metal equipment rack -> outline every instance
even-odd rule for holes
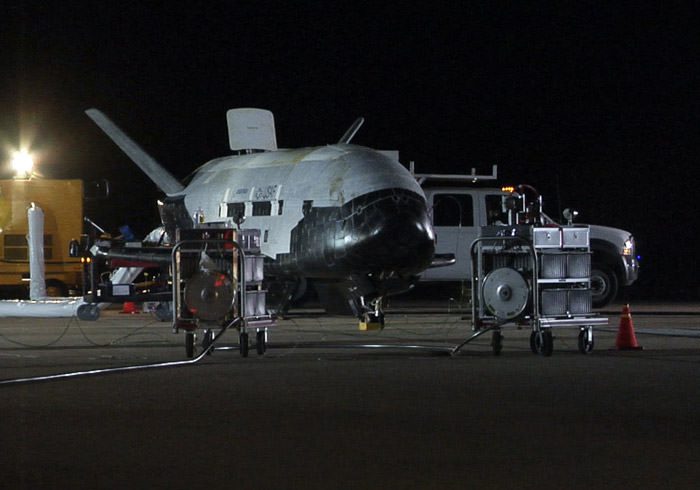
[[[221,327],[219,334],[234,325],[239,331],[239,349],[242,356],[247,358],[249,350],[249,329],[256,329],[256,350],[261,356],[266,351],[268,328],[274,325],[274,318],[266,311],[266,292],[263,288],[263,256],[260,249],[260,230],[243,230],[221,227],[218,223],[210,224],[199,223],[195,229],[175,229],[175,246],[145,246],[138,242],[126,243],[86,236],[82,244],[75,244],[75,254],[83,258],[88,287],[85,303],[78,308],[77,315],[80,320],[96,321],[100,315],[100,304],[153,302],[157,304],[154,314],[162,321],[172,321],[173,331],[185,330],[185,354],[191,359],[194,355],[197,329],[202,326],[204,330],[201,346],[210,353],[213,349],[214,329]],[[159,268],[158,280],[146,285],[134,283],[135,276],[144,268]],[[121,275],[114,271],[127,271]]]
[[[503,336],[500,330],[507,325],[531,327],[530,345],[532,352],[551,357],[553,350],[552,328],[565,327],[579,327],[578,348],[584,354],[592,351],[594,346],[593,326],[607,324],[607,320],[592,312],[592,299],[590,285],[590,247],[588,226],[501,225],[482,227],[480,237],[472,243],[470,251],[472,264],[472,328],[475,333],[454,349],[454,353],[474,339],[488,332],[492,332],[492,351],[497,355],[501,352]]]
[[[141,242],[125,243],[115,240],[99,238],[89,235],[84,235],[79,243],[71,244],[71,256],[80,257],[84,268],[83,274],[85,289],[83,298],[85,303],[79,306],[76,312],[78,319],[86,321],[97,321],[101,314],[100,304],[121,303],[153,302],[159,305],[155,312],[156,316],[162,320],[171,319],[171,314],[169,306],[172,296],[168,270],[171,260],[171,247],[159,246],[142,246]],[[136,284],[133,272],[145,269],[160,269],[164,274],[157,274],[158,280],[149,282],[149,284]],[[113,273],[118,270],[118,274]]]
[[[260,252],[260,230],[240,230],[225,228],[197,228],[178,231],[178,240],[172,251],[172,263],[173,285],[172,291],[173,311],[173,331],[184,329],[186,353],[188,357],[194,356],[195,332],[200,325],[204,326],[202,349],[208,349],[214,338],[214,330],[218,324],[224,329],[235,323],[239,331],[239,349],[241,356],[247,357],[249,350],[249,329],[255,328],[256,334],[256,350],[259,355],[265,354],[267,346],[268,328],[274,325],[274,318],[266,312],[266,293],[263,289],[263,256]]]

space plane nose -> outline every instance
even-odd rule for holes
[[[434,252],[434,233],[429,219],[425,202],[418,196],[411,193],[393,191],[390,195],[379,195],[362,206],[363,220],[355,220],[353,246],[348,250],[349,254],[357,263],[362,262],[366,268],[376,271],[392,272],[404,276],[418,274],[428,267],[432,260]]]
[[[434,252],[434,236],[432,228],[427,219],[427,213],[424,217],[419,214],[402,212],[397,214],[391,213],[387,214],[385,225],[377,236],[378,250],[384,251],[385,265],[387,269],[396,271],[402,274],[415,274],[423,271],[431,262]]]

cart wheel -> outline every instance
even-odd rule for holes
[[[88,321],[96,321],[99,317],[101,311],[97,304],[81,304],[77,309],[76,314],[79,320]]]
[[[551,330],[547,329],[539,332],[533,331],[530,338],[531,349],[533,353],[540,354],[546,357],[552,356],[553,350],[553,339]]]
[[[550,329],[545,329],[547,330],[542,331],[542,349],[541,354],[546,357],[552,356],[553,350],[553,337],[552,333]]]
[[[153,313],[158,320],[162,322],[171,321],[173,317],[172,306],[172,302],[159,302],[156,307]]]
[[[503,337],[502,333],[498,330],[494,330],[492,333],[492,340],[491,344],[493,352],[493,354],[497,356],[501,353],[503,345]]]
[[[195,336],[194,332],[190,331],[185,333],[185,341],[186,357],[191,358],[194,356],[194,352]]]
[[[249,342],[248,333],[244,332],[241,332],[239,336],[239,349],[241,357],[248,357],[249,347]]]
[[[212,344],[214,335],[213,336],[213,331],[210,329],[205,329],[202,341],[202,346],[203,350],[207,350],[211,344]],[[207,355],[211,355],[213,351],[213,348],[208,351]]]
[[[580,353],[587,354],[593,351],[595,342],[594,341],[593,333],[591,327],[588,327],[581,329],[578,339],[578,346]],[[590,335],[588,334],[590,329]]]
[[[266,330],[259,330],[256,334],[256,348],[258,355],[263,355],[266,351]]]

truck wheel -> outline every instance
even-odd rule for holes
[[[47,297],[68,297],[68,287],[62,282],[58,280],[54,279],[50,279],[46,281],[46,293]]]
[[[617,277],[608,267],[593,265],[591,272],[592,305],[596,308],[600,308],[608,305],[616,298],[618,291],[618,282]]]

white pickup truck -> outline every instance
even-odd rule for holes
[[[456,261],[451,265],[428,269],[421,275],[421,282],[471,280],[470,244],[479,236],[481,226],[507,223],[506,213],[503,207],[503,199],[512,193],[498,188],[488,188],[478,183],[488,180],[496,180],[497,169],[494,165],[491,175],[476,175],[474,170],[468,175],[413,174],[424,189],[436,236],[436,254],[454,254]],[[635,242],[631,233],[620,229],[596,225],[589,225],[592,256],[591,283],[593,306],[600,308],[614,300],[622,286],[630,285],[638,278],[639,266],[635,253]],[[555,222],[543,214],[544,220]]]

